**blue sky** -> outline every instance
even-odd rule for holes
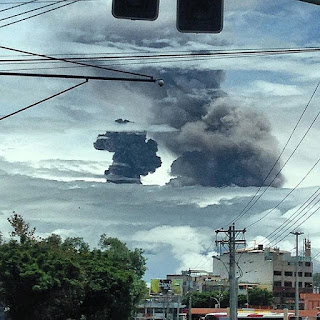
[[[160,119],[160,111],[169,110],[189,95],[194,95],[195,103],[209,102],[216,82],[227,97],[227,102],[242,110],[248,108],[262,114],[266,123],[270,123],[270,139],[261,141],[260,147],[267,152],[281,150],[320,79],[320,60],[318,52],[293,55],[248,57],[228,59],[214,59],[117,66],[122,69],[146,73],[163,78],[167,85],[161,88],[154,84],[134,85],[91,81],[86,85],[14,117],[1,121],[0,140],[0,188],[2,196],[0,227],[5,236],[9,232],[7,218],[15,210],[36,227],[39,234],[44,235],[54,232],[64,236],[82,236],[93,246],[97,244],[99,234],[104,233],[118,237],[132,247],[143,247],[148,259],[146,280],[196,266],[210,270],[214,230],[231,221],[241,210],[256,191],[255,187],[240,187],[168,186],[171,163],[185,150],[175,141],[178,153],[168,146],[168,141],[158,139],[159,151],[163,164],[155,173],[142,179],[144,185],[114,185],[105,183],[104,171],[112,162],[112,153],[94,150],[93,145],[98,135],[115,128],[114,120],[118,118],[131,119],[134,130],[147,130],[149,138],[157,139],[165,133],[178,130]],[[90,2],[80,2],[38,17],[0,29],[1,35],[0,45],[49,55],[123,53],[145,51],[159,53],[205,50],[292,48],[312,46],[319,47],[319,19],[320,7],[295,0],[244,0],[225,0],[225,15],[224,30],[219,34],[181,34],[175,28],[175,1],[161,0],[159,18],[153,22],[118,20],[111,16],[111,1],[94,0]],[[271,188],[244,218],[239,220],[239,226],[244,227],[261,217],[288,193],[300,180],[320,156],[318,145],[319,123],[317,122],[283,171],[285,182],[282,188]],[[0,78],[1,114],[5,114],[44,98],[78,82],[68,80],[2,77]],[[282,223],[319,185],[319,168],[315,169],[286,202],[255,227],[247,231],[247,241],[263,239],[278,225]],[[317,113],[320,97],[317,93],[282,158],[283,164]],[[311,240],[315,252],[320,251],[320,241],[317,237],[319,216],[315,215],[300,227]],[[48,64],[39,66],[52,68],[41,72],[96,75],[101,73],[88,68],[61,69]],[[36,72],[39,65],[1,65],[2,70],[28,68]],[[294,246],[294,240],[289,237],[279,245],[290,251]],[[8,55],[17,59],[17,55],[1,49],[1,59]],[[10,11],[11,14],[22,12],[22,8]],[[268,140],[276,142],[268,146]],[[180,141],[186,138],[181,134]]]

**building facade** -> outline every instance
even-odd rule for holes
[[[277,308],[294,308],[295,286],[295,273],[296,257],[292,256],[290,252],[281,250],[278,248],[264,248],[262,244],[254,248],[247,248],[236,251],[236,260],[237,270],[236,275],[242,284],[249,283],[257,284],[261,287],[273,292],[274,298],[274,303]],[[313,293],[313,266],[311,256],[311,242],[305,239],[303,254],[298,257],[298,271],[299,293]],[[229,253],[225,253],[218,257],[213,257],[213,275],[222,277],[220,279],[228,279],[229,275]]]
[[[167,275],[167,279],[171,280],[176,279],[181,279],[183,282],[183,295],[187,294],[188,291],[192,292],[197,291],[197,292],[218,291],[223,287],[228,285],[226,280],[222,281],[221,280],[220,276],[213,276],[212,272],[208,272],[203,270],[187,270],[185,271],[181,271],[181,274],[173,274]]]

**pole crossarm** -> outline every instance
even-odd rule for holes
[[[246,244],[246,241],[242,239],[237,239],[237,236],[242,233],[243,235],[246,231],[246,229],[235,229],[235,225],[233,223],[228,230],[220,229],[215,231],[217,236],[219,233],[223,233],[227,236],[227,240],[216,240],[216,244],[227,244],[229,248],[229,284],[230,288],[229,295],[230,320],[237,320],[238,298],[238,281],[236,277],[236,261],[235,257],[236,251],[236,244]]]

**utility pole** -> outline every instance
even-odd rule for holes
[[[188,320],[192,320],[192,316],[191,311],[192,305],[191,288],[191,271],[189,267],[188,276],[188,292],[189,296],[188,297]]]
[[[236,278],[236,267],[235,254],[236,254],[235,250],[236,244],[246,244],[245,240],[237,240],[237,235],[241,233],[245,233],[247,229],[240,230],[236,230],[234,224],[228,227],[230,228],[227,230],[220,229],[215,231],[217,236],[219,232],[220,233],[225,233],[229,239],[225,240],[216,240],[216,244],[220,244],[224,245],[227,244],[229,249],[229,288],[230,286],[229,297],[230,320],[237,320],[238,295],[238,282]]]
[[[299,318],[299,290],[298,271],[299,260],[298,243],[298,237],[304,233],[302,232],[289,232],[292,234],[296,236],[296,254],[295,273],[295,316],[296,320],[300,319]]]

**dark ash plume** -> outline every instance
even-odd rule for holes
[[[112,165],[105,172],[108,182],[117,183],[134,183],[141,184],[140,175],[145,176],[150,172],[154,172],[157,168],[161,166],[161,159],[156,154],[158,150],[157,144],[154,140],[150,139],[146,142],[146,132],[126,132],[122,131],[120,132],[107,132],[104,134],[99,135],[94,145],[95,149],[100,150],[106,150],[110,152],[114,152]]]
[[[222,187],[227,186],[254,186],[269,185],[281,167],[278,162],[270,177],[265,182],[264,180],[272,166],[276,162],[278,153],[276,140],[271,134],[270,124],[263,115],[247,108],[233,106],[228,98],[220,98],[207,107],[206,114],[197,121],[187,123],[180,128],[180,132],[168,143],[170,149],[179,153],[178,157],[171,166],[171,174],[177,177],[169,182],[175,185],[196,185]],[[280,174],[271,185],[275,187],[281,186],[285,180]]]
[[[269,185],[280,168],[280,162],[276,165],[270,177],[265,182],[264,180],[278,157],[277,142],[271,133],[270,124],[264,115],[257,111],[253,111],[230,99],[220,87],[226,74],[220,70],[195,70],[174,68],[170,69],[163,68],[160,72],[159,77],[165,79],[165,86],[161,88],[157,86],[150,87],[149,91],[142,93],[151,97],[153,102],[153,116],[151,120],[153,124],[167,125],[175,129],[175,132],[164,132],[154,135],[156,141],[161,142],[177,157],[171,167],[171,174],[176,177],[171,180],[170,184],[177,185],[196,185],[220,187],[233,185],[242,186],[254,186]],[[279,174],[271,186],[278,187],[282,185],[284,181],[283,175]],[[142,69],[144,73],[155,74],[155,70]],[[138,85],[134,84],[134,92],[141,90]]]

